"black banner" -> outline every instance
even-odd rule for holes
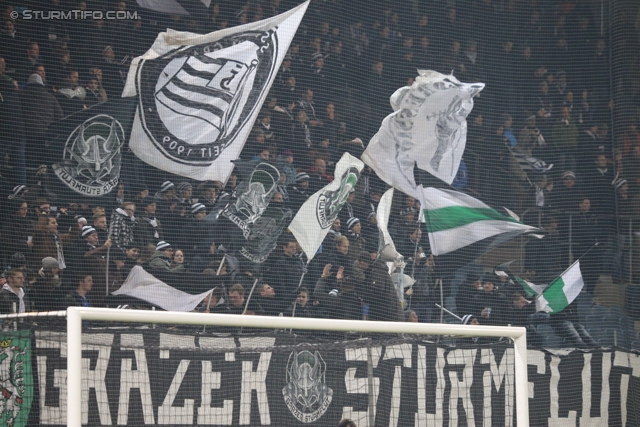
[[[513,348],[503,344],[451,348],[425,341],[367,345],[364,341],[328,341],[326,345],[319,345],[318,341],[285,334],[266,336],[215,336],[162,329],[89,331],[83,335],[83,425],[160,425],[335,426],[341,418],[353,418],[359,427],[371,425],[370,420],[377,426],[516,426],[514,362]],[[532,349],[528,351],[530,426],[590,426],[640,425],[635,404],[639,396],[640,359],[636,353],[609,350],[552,352]],[[66,418],[66,334],[36,331],[33,357],[36,397],[31,409],[31,424],[64,426]],[[369,370],[373,381],[368,380]]]

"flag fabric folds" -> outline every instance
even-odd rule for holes
[[[403,260],[403,255],[398,253],[394,243],[388,230],[388,223],[391,211],[392,202],[395,189],[391,188],[385,192],[379,201],[376,214],[377,220],[377,225],[379,232],[379,243],[378,254],[381,260],[386,262],[390,273],[394,270],[395,263]]]
[[[305,2],[297,7],[272,18],[203,35],[171,30],[159,34],[151,48],[143,55],[132,60],[122,97],[137,97],[138,104],[130,140],[130,149],[144,162],[159,169],[196,180],[215,180],[226,182],[241,151],[309,3]]]
[[[184,287],[181,289],[171,286],[145,270],[140,266],[134,266],[123,284],[118,290],[113,292],[113,295],[122,295],[136,298],[145,301],[168,311],[175,311],[188,312],[194,310],[206,296],[211,293],[215,285],[211,284],[211,288],[203,292],[193,293],[203,289],[201,286],[193,287]]]
[[[378,132],[371,140],[361,158],[369,166],[388,184],[414,197],[419,198],[414,177],[414,165],[426,171],[449,184],[454,180],[465,148],[467,129],[466,118],[473,108],[473,97],[485,87],[482,83],[469,84],[459,82],[455,77],[441,74],[434,71],[418,70],[419,75],[412,86],[398,89],[392,96],[390,100],[394,112],[385,118]]]
[[[515,281],[522,286],[524,291],[528,297],[534,297],[540,295],[543,291],[543,287],[539,285],[536,285],[517,276],[514,276]]]
[[[531,186],[533,186],[532,180],[534,183],[546,173],[553,168],[554,164],[548,164],[542,160],[528,155],[510,147],[506,144],[518,167],[525,175]]]
[[[314,257],[331,226],[337,217],[349,195],[354,189],[361,172],[364,167],[363,162],[348,153],[344,153],[342,157],[336,166],[334,174],[335,180],[307,199],[289,225],[289,229],[295,237],[310,261]]]
[[[457,250],[492,237],[499,237],[500,243],[528,232],[540,231],[535,227],[526,225],[509,216],[505,216],[482,202],[466,194],[450,190],[420,187],[423,213],[432,253],[436,256],[444,255]]]
[[[574,301],[581,291],[584,286],[584,282],[581,272],[579,260],[577,261],[564,272],[559,277],[546,287],[544,291],[536,300],[536,311],[544,311],[553,314],[561,311]]]

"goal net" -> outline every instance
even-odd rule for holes
[[[334,426],[342,419],[351,419],[359,426],[528,425],[526,353],[526,339],[521,328],[308,319],[266,318],[243,316],[122,310],[69,308],[67,343],[55,335],[38,337],[67,349],[67,426],[103,424],[138,425],[264,425],[295,426],[308,424]],[[132,328],[95,328],[81,333],[82,321],[106,321],[139,324]],[[48,412],[51,417],[40,420],[44,424],[59,424],[65,415],[61,397],[58,413]],[[458,342],[455,348],[440,342],[443,337]]]

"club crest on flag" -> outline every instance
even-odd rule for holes
[[[68,137],[63,153],[63,160],[51,166],[57,177],[71,189],[86,196],[102,196],[108,193],[118,185],[121,165],[121,149],[124,144],[125,136],[122,124],[112,116],[104,114],[99,114],[88,119],[78,126]]]
[[[27,425],[33,397],[33,382],[31,366],[31,349],[30,338],[25,334],[20,334],[11,338],[3,337],[0,341],[0,387],[2,394],[0,401],[0,421],[2,425],[13,426],[22,426]]]
[[[248,31],[234,34],[212,43],[177,48],[152,61],[141,61],[137,69],[136,84],[140,102],[137,114],[148,137],[165,156],[174,161],[193,166],[207,165],[216,160],[227,146],[233,142],[237,134],[251,117],[253,110],[260,107],[258,100],[276,69],[278,47],[276,30],[263,31]]]
[[[359,169],[352,166],[342,175],[340,188],[334,191],[325,190],[319,195],[316,206],[316,214],[319,225],[324,229],[328,229],[335,221],[342,207],[346,201],[349,195],[354,189],[360,175]]]
[[[326,385],[325,380],[326,364],[318,351],[312,352],[306,350],[299,352],[295,351],[290,354],[286,370],[286,386],[282,391],[286,405],[294,417],[304,423],[311,423],[320,419],[330,406],[334,391]]]

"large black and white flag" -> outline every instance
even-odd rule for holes
[[[388,184],[416,198],[420,198],[414,178],[414,166],[424,170],[449,184],[454,180],[465,148],[467,129],[466,118],[473,108],[473,97],[485,87],[482,83],[461,83],[454,77],[431,71],[418,70],[419,75],[412,86],[398,89],[391,97],[390,102],[394,112],[384,119],[378,132],[371,140],[361,158],[369,166]]]
[[[131,150],[143,161],[162,170],[197,180],[216,180],[225,182],[233,169],[232,161],[238,158],[281,63],[309,3],[305,2],[299,6],[273,18],[223,30],[204,35],[170,30],[159,34],[152,47],[143,55],[133,59],[122,97],[139,97],[130,144]]]
[[[135,111],[136,105],[134,99],[116,99],[77,112],[50,126],[46,140],[43,145],[43,158],[47,159],[48,170],[44,185],[50,196],[60,200],[72,200],[93,199],[108,195],[117,188]]]
[[[220,214],[215,225],[215,233],[218,237],[217,242],[221,243],[229,250],[255,263],[263,263],[276,246],[279,237],[291,219],[291,210],[276,206],[270,206],[271,198],[277,190],[277,185],[280,175],[278,169],[270,163],[265,161],[256,161],[244,162],[235,162],[244,180],[236,188],[235,197]]]
[[[336,166],[334,174],[335,179],[330,183],[310,197],[300,208],[288,228],[296,238],[309,260],[315,256],[330,228],[338,216],[348,197],[349,193],[353,192],[356,184],[364,167],[364,163],[348,153],[344,153],[342,157]]]

